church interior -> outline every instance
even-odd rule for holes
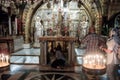
[[[98,62],[94,62],[96,66],[92,66],[93,62],[92,61],[92,57],[84,57],[85,53],[85,45],[81,45],[81,41],[89,32],[89,28],[94,25],[96,33],[103,36],[105,41],[108,37],[110,28],[119,27],[120,29],[120,0],[0,0],[0,80],[108,80],[106,72],[106,56],[98,55],[92,55],[96,59],[98,59]],[[56,57],[62,57],[62,61],[55,62]],[[57,51],[61,50],[62,54],[55,55]],[[52,63],[60,65],[59,62],[62,63],[62,67],[57,66]],[[120,69],[119,72],[120,74]]]

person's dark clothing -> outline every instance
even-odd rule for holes
[[[52,61],[54,62],[50,65],[54,68],[57,68],[59,66],[61,68],[63,68],[65,65],[65,60],[59,59],[54,60],[56,61]]]

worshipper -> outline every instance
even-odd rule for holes
[[[96,27],[92,26],[89,28],[89,32],[81,41],[81,46],[84,45],[85,45],[86,49],[85,52],[86,50],[86,54],[89,53],[101,53],[101,50],[99,48],[102,44],[102,46],[106,46],[105,43],[106,42],[104,38],[100,35],[95,32],[95,28]]]
[[[119,37],[120,35],[118,35],[118,29],[116,28],[112,28],[114,29],[111,29],[109,33],[109,37],[106,43],[107,47],[108,48],[105,48],[101,46],[100,48],[106,52],[107,54],[107,72],[106,70],[109,80],[120,80],[120,73],[118,73],[118,69],[117,71],[118,67],[120,67],[119,61],[116,55],[117,55],[118,51],[118,47],[120,46],[120,38]]]
[[[63,69],[65,65],[65,58],[62,52],[61,46],[59,42],[57,48],[56,46],[56,51],[55,55],[56,59],[52,62],[51,66],[54,68],[58,68]]]
[[[58,58],[57,56],[56,59],[52,62],[51,67],[61,69],[63,69],[65,65],[65,60],[63,56]],[[63,54],[59,51],[56,51],[56,54],[60,56]]]
[[[57,50],[63,51],[62,50],[62,48],[60,43],[58,43],[57,46]]]

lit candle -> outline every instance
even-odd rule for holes
[[[105,58],[103,61],[103,62],[105,66],[106,61]]]
[[[100,59],[98,57],[98,65],[100,65]]]
[[[92,67],[92,63],[93,62],[89,61],[90,67]]]
[[[10,56],[6,55],[6,63],[8,63],[9,57]]]
[[[2,64],[4,60],[4,57],[2,53],[1,55],[1,60]]]
[[[0,63],[1,61],[1,53],[0,55]]]

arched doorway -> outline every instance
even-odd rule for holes
[[[59,25],[63,31],[67,29],[69,32],[69,36],[77,36],[82,37],[86,34],[87,34],[87,30],[89,26],[90,27],[93,21],[94,23],[95,21],[95,26],[98,33],[100,32],[100,24],[102,19],[101,17],[101,13],[98,12],[97,8],[96,6],[92,12],[91,11],[92,7],[88,7],[90,6],[90,4],[88,5],[89,2],[85,2],[87,3],[71,0],[66,3],[67,6],[64,6],[62,5],[63,8],[59,7],[59,5],[55,3],[54,5],[53,2],[54,4],[53,0],[50,0],[50,2],[45,2],[41,0],[37,2],[36,3],[29,6],[26,6],[26,9],[24,10],[23,17],[23,23],[25,31],[24,30],[25,36],[25,43],[29,43],[34,42],[34,36],[35,20],[37,16],[38,18],[38,16],[42,18],[43,26],[44,28],[44,37],[46,33],[45,32],[49,32],[48,33],[48,35],[51,35],[51,33],[49,33],[51,30],[52,29],[54,29],[53,34],[57,32],[55,28],[59,29]],[[82,30],[80,29],[86,27],[86,23],[88,25],[87,29],[84,30],[84,29]],[[50,3],[51,7],[49,8],[47,7],[48,3]],[[64,1],[62,0],[57,0],[61,2],[60,3],[64,4],[60,1]],[[55,5],[57,5],[57,9],[56,10]],[[96,13],[94,16],[93,12]],[[61,34],[65,35],[64,32]],[[63,16],[60,18],[59,16]],[[65,25],[63,26],[61,27],[61,25]],[[85,27],[82,27],[80,26],[84,26]],[[59,21],[58,18],[58,17],[59,17]],[[74,4],[74,8],[73,6]],[[85,34],[83,34],[84,32]],[[95,6],[95,3],[94,4]],[[61,21],[62,20],[64,21]]]
[[[33,15],[31,22],[31,33],[33,33],[31,37],[33,37],[33,42],[36,43],[36,39],[37,37],[36,37],[39,33],[39,36],[38,37],[45,36],[66,36],[64,35],[70,36],[82,38],[83,37],[88,33],[88,29],[91,24],[92,21],[89,14],[88,15],[88,11],[85,9],[84,5],[81,4],[81,7],[78,6],[78,2],[76,1],[70,1],[65,3],[63,0],[58,0],[57,2],[53,1],[50,1],[45,3],[38,7]],[[33,45],[36,47],[39,45]],[[36,19],[40,18],[39,19],[39,20]],[[38,26],[38,27],[36,26],[37,24]],[[42,35],[41,33],[42,30]],[[36,34],[37,32],[38,34]]]
[[[42,29],[42,34],[39,36],[53,36],[51,37],[60,36],[65,36],[82,38],[83,37],[88,33],[87,29],[91,26],[92,22],[95,22],[95,27],[98,32],[100,32],[99,28],[100,28],[101,19],[101,13],[98,13],[98,10],[94,10],[96,13],[94,16],[93,12],[89,12],[92,10],[89,7],[90,5],[87,6],[87,3],[86,6],[83,2],[79,2],[76,0],[71,0],[65,3],[64,4],[63,0],[56,0],[59,2],[54,2],[53,0],[47,1],[49,2],[45,2],[42,0],[34,4],[30,8],[27,14],[28,14],[25,20],[25,42],[28,43],[33,43],[34,46],[36,34],[35,25],[40,22],[41,23],[37,25],[42,25],[42,28],[40,30]],[[38,46],[40,45],[38,42]],[[37,20],[38,18],[38,22]]]

